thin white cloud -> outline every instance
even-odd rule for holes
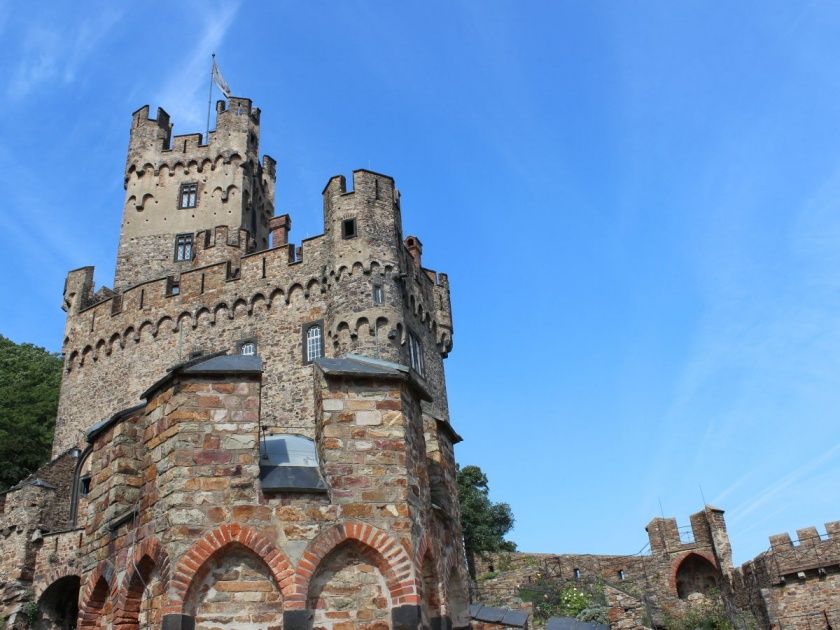
[[[58,16],[50,23],[41,21],[29,25],[22,33],[17,65],[12,69],[10,80],[6,86],[6,97],[15,100],[20,100],[40,88],[58,82],[65,85],[72,84],[77,78],[78,70],[89,58],[100,43],[124,14],[124,10],[116,5],[76,22],[67,22]],[[4,12],[0,6],[0,25],[2,25]]]
[[[155,98],[158,104],[165,109],[182,129],[197,129],[205,120],[206,110],[205,97],[207,93],[210,68],[210,55],[218,48],[234,21],[240,5],[237,1],[212,4],[208,9],[202,2],[202,10],[194,13],[203,21],[199,37],[186,55],[177,63],[172,66],[176,69],[165,79],[164,86]]]

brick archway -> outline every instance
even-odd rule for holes
[[[296,568],[294,582],[294,592],[289,594],[285,607],[290,610],[298,610],[305,609],[311,579],[321,563],[334,549],[347,542],[356,542],[370,550],[370,556],[384,577],[394,606],[419,604],[419,596],[412,570],[412,561],[404,548],[384,531],[368,524],[353,522],[347,522],[333,527],[323,532],[309,544]]]
[[[164,593],[168,589],[170,569],[170,561],[167,553],[155,538],[147,538],[138,545],[133,556],[129,561],[116,602],[114,615],[115,623],[124,628],[138,627],[138,621],[142,599],[143,589],[152,571],[157,571]]]
[[[189,590],[195,578],[207,561],[223,550],[233,545],[240,545],[251,551],[266,564],[284,599],[291,596],[293,569],[286,556],[267,537],[248,526],[236,524],[225,524],[207,534],[192,545],[183,555],[177,565],[170,582],[171,599],[164,613],[184,614],[185,601]]]
[[[67,577],[79,577],[81,581],[81,574],[76,570],[71,567],[65,566],[64,567],[56,568],[50,571],[43,577],[40,576],[36,577],[35,582],[34,594],[37,601],[48,587],[62,578]]]
[[[84,628],[98,628],[100,617],[104,612],[105,605],[108,600],[114,601],[116,594],[116,586],[114,578],[114,567],[108,560],[100,562],[86,583],[80,597],[79,621],[78,626],[80,630]]]

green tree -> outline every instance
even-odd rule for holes
[[[5,489],[32,473],[50,457],[51,448],[63,362],[59,356],[31,344],[18,344],[0,335],[0,489]]]
[[[457,476],[461,517],[465,548],[470,575],[475,579],[475,554],[484,552],[515,551],[516,544],[503,538],[513,527],[514,519],[510,506],[506,503],[492,503],[489,497],[489,483],[487,477],[478,466],[470,465],[458,469]]]

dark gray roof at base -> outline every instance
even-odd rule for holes
[[[146,403],[141,403],[141,404],[121,410],[111,416],[100,421],[89,428],[86,432],[87,442],[92,443],[94,439],[112,425],[124,418],[144,408]]]
[[[166,385],[178,374],[185,374],[193,376],[200,375],[240,374],[257,375],[262,374],[262,361],[257,355],[227,355],[225,351],[202,356],[175,365],[169,369],[167,374],[157,381],[141,394],[141,398],[148,400],[157,390]]]
[[[365,378],[374,378],[404,380],[412,384],[419,393],[421,399],[431,401],[432,399],[425,384],[416,372],[405,365],[350,353],[340,358],[331,358],[321,357],[314,361],[326,375]]]
[[[504,608],[499,608],[486,606],[479,604],[472,604],[468,610],[472,619],[488,623],[494,623],[505,626],[512,627],[527,627],[528,615],[525,611]]]
[[[284,491],[291,492],[327,492],[327,487],[321,476],[318,468],[310,466],[274,466],[260,465],[260,480],[263,491],[274,492]]]
[[[551,617],[546,624],[546,630],[608,630],[610,626],[595,622],[588,622],[580,621],[576,619],[568,617]]]

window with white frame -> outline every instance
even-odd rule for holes
[[[192,260],[193,254],[193,234],[179,234],[176,236],[175,251],[175,261],[187,261]]]
[[[195,208],[197,204],[197,183],[185,183],[180,186],[179,204],[179,208],[185,209],[188,208]]]
[[[323,356],[322,328],[320,324],[313,324],[306,329],[305,336],[305,359],[307,363]]]
[[[241,344],[240,349],[240,354],[244,356],[252,356],[256,355],[256,343],[253,341],[246,341]]]
[[[424,375],[424,362],[422,345],[419,338],[414,333],[410,332],[408,340],[409,344],[409,353],[410,365],[415,371],[421,375]]]

